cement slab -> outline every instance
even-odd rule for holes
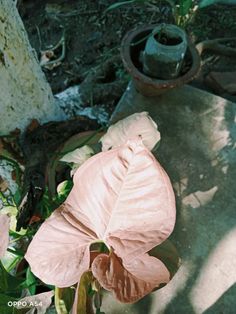
[[[177,210],[177,219],[175,229],[171,237],[178,250],[182,260],[182,265],[170,283],[162,289],[151,294],[134,305],[126,305],[118,303],[108,294],[104,300],[103,309],[106,313],[113,314],[127,313],[132,314],[158,314],[162,313],[171,314],[216,314],[220,313],[229,314],[236,314],[236,186],[236,104],[206,92],[189,86],[185,86],[158,97],[148,98],[140,95],[130,83],[111,119],[112,123],[134,112],[148,111],[153,119],[157,122],[162,136],[161,144],[157,152],[156,156],[169,175],[173,184],[176,196]]]

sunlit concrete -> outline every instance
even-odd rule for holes
[[[236,175],[236,127],[235,123],[236,111],[236,104],[201,90],[188,86],[177,89],[155,98],[147,98],[136,92],[130,83],[113,116],[111,123],[135,112],[148,111],[152,117],[157,123],[162,137],[161,144],[157,151],[156,156],[169,175],[173,184],[176,196],[177,210],[177,219],[175,229],[171,237],[172,242],[176,245],[182,260],[182,265],[172,281],[164,288],[153,293],[134,305],[125,305],[119,304],[110,296],[104,300],[103,308],[106,313],[115,314],[132,313],[139,314],[221,314],[236,314],[236,287],[235,283],[236,275],[236,195],[235,191]]]
[[[211,306],[232,286],[236,283],[236,260],[235,256],[236,252],[236,227],[224,236],[219,242],[206,261],[203,265],[201,272],[191,290],[190,297],[193,306],[196,313],[202,313]]]

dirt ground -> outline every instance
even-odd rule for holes
[[[40,1],[22,0],[19,5],[19,9],[29,36],[30,42],[40,58],[40,51],[49,50],[59,42],[64,32],[65,44],[65,56],[62,61],[55,64],[48,69],[44,68],[45,73],[54,93],[60,92],[70,86],[82,83],[90,71],[100,65],[113,56],[119,55],[119,49],[122,38],[127,31],[138,25],[165,22],[173,22],[170,9],[160,4],[160,1],[147,1],[143,3],[128,5],[105,13],[106,8],[116,1],[104,0],[95,1],[91,0],[86,1],[44,0]],[[193,20],[187,27],[187,32],[195,43],[208,39],[224,37],[236,37],[236,6],[215,5],[198,11]],[[109,74],[98,83],[104,84],[103,89],[108,88],[107,83],[116,82],[113,95],[103,97],[103,91],[101,97],[87,100],[87,104],[101,103],[107,105],[112,112],[124,90],[128,80],[122,65],[121,59],[119,57],[116,65]],[[205,54],[203,58],[202,73],[193,84],[201,88],[212,91],[211,87],[205,84],[204,78],[210,70],[219,71],[236,70],[236,60],[232,60],[213,55]],[[54,59],[60,57],[63,49],[59,47],[55,52]],[[225,94],[224,97],[234,100],[235,96]],[[223,91],[213,90],[217,94]]]

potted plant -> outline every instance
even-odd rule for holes
[[[157,96],[169,90],[183,85],[192,80],[197,73],[200,67],[200,57],[195,47],[183,30],[174,25],[144,25],[128,32],[123,39],[121,46],[121,55],[124,66],[131,76],[135,87],[141,93],[146,96]]]
[[[162,79],[172,79],[177,77],[180,73],[184,58],[186,53],[187,47],[187,36],[184,30],[179,27],[175,25],[169,24],[162,24],[155,27],[146,42],[144,50],[141,56],[141,61],[143,65],[143,72],[148,75],[155,78]]]
[[[125,67],[131,76],[137,90],[145,96],[157,96],[173,88],[175,88],[187,83],[195,77],[200,67],[200,58],[197,50],[190,40],[188,36],[183,35],[184,31],[181,28],[185,29],[188,24],[194,17],[198,10],[217,3],[229,3],[228,0],[201,0],[197,1],[191,0],[166,0],[155,4],[160,11],[162,7],[169,7],[172,13],[173,21],[177,26],[173,25],[164,26],[160,25],[145,25],[138,28],[127,33],[122,42],[121,53],[122,59]],[[138,3],[148,6],[153,6],[150,0],[129,0],[125,1],[117,1],[109,6],[106,10],[106,13],[121,7]],[[179,39],[175,44],[171,44],[171,38]],[[177,34],[176,27],[179,29]],[[154,55],[154,50],[157,53]]]

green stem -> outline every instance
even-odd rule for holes
[[[55,287],[55,299],[54,303],[55,303],[56,312],[59,314],[63,314],[63,311],[65,314],[66,308],[64,302],[60,302],[62,293],[62,289],[61,289],[57,287]]]

